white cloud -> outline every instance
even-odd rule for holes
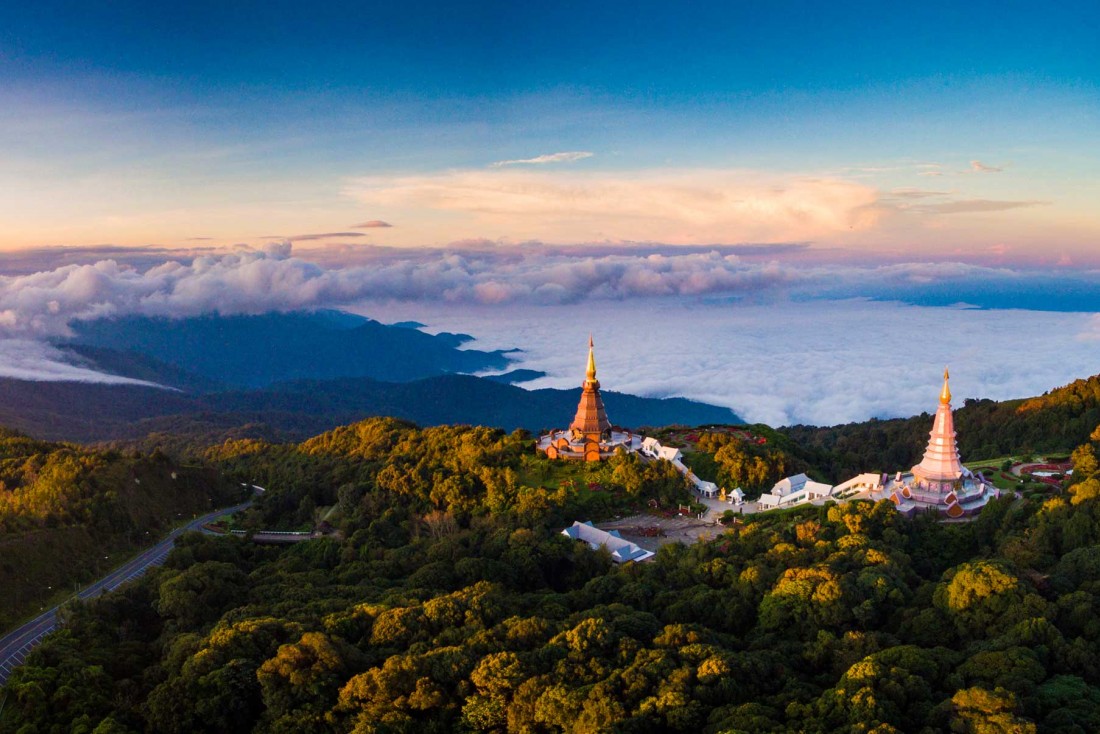
[[[547,254],[514,247],[495,251],[409,252],[401,257],[385,250],[376,261],[351,267],[329,268],[292,256],[290,243],[271,243],[264,250],[196,257],[189,262],[169,261],[143,271],[109,260],[17,276],[0,277],[0,333],[12,336],[56,336],[66,334],[68,322],[124,314],[178,317],[214,312],[245,313],[337,306],[363,300],[438,300],[450,303],[491,303],[510,302],[561,303],[593,298],[621,299],[640,296],[762,292],[802,278],[798,271],[769,264],[746,264],[737,256],[702,251],[681,255],[607,255],[588,257],[580,249],[575,255]]]
[[[1100,341],[1100,314],[1094,314],[1089,317],[1087,322],[1076,335],[1077,341],[1084,342],[1095,342]]]
[[[593,157],[595,153],[584,151],[571,151],[540,155],[532,158],[524,159],[503,160],[492,163],[491,166],[496,168],[515,165],[539,165],[553,163],[558,163],[573,162]]]
[[[268,243],[262,251],[246,250],[217,255],[197,255],[183,261],[167,261],[143,270],[114,260],[68,265],[32,274],[0,277],[0,336],[52,336],[65,335],[69,321],[124,314],[178,317],[214,312],[245,313],[339,306],[362,301],[417,301],[469,304],[487,303],[560,304],[666,296],[719,296],[773,301],[793,295],[866,296],[890,296],[900,287],[913,294],[919,286],[957,283],[978,294],[988,284],[1020,290],[1045,285],[1047,276],[952,262],[873,264],[799,264],[800,248],[777,253],[764,247],[757,256],[752,248],[679,248],[660,245],[572,247],[551,247],[538,243],[446,250],[361,249],[354,266],[325,266],[295,255],[289,242]]]
[[[143,385],[161,387],[153,383],[107,374],[85,367],[72,364],[70,355],[65,354],[53,346],[37,341],[26,339],[0,339],[0,377],[36,381],[65,381]]]

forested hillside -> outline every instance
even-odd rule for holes
[[[0,732],[449,732],[453,731],[582,732],[1091,732],[1100,729],[1100,488],[1093,444],[1077,452],[1078,481],[1062,496],[995,500],[974,522],[955,524],[899,517],[889,503],[855,503],[748,517],[708,543],[664,546],[652,563],[616,567],[607,556],[558,535],[563,523],[585,513],[612,512],[683,491],[666,465],[621,457],[599,466],[563,465],[536,457],[523,435],[469,428],[418,429],[398,421],[372,419],[294,446],[238,441],[213,450],[208,459],[238,477],[279,479],[245,523],[291,522],[325,504],[343,536],[276,550],[238,540],[190,537],[165,567],[118,593],[75,608],[67,628],[46,642],[11,679]]]
[[[120,563],[128,552],[151,544],[180,518],[228,504],[240,494],[239,486],[226,480],[214,469],[178,466],[162,455],[138,456],[39,441],[0,428],[0,590],[0,629],[4,629],[47,601],[72,592],[74,584],[89,580]]]
[[[341,427],[298,444],[274,444],[253,440],[230,441],[207,450],[206,461],[238,479],[279,488],[257,500],[246,521],[271,527],[290,518],[306,519],[306,508],[336,505],[344,518],[364,517],[363,510],[370,507],[420,514],[442,512],[463,521],[487,515],[515,517],[524,526],[544,521],[560,523],[580,515],[605,516],[626,509],[641,509],[649,498],[670,506],[690,499],[684,479],[668,462],[644,463],[635,455],[623,455],[606,462],[591,465],[549,461],[534,452],[531,436],[522,430],[509,433],[483,427],[441,426],[418,429],[413,423],[380,417]],[[358,528],[353,524],[346,529],[353,534]]]

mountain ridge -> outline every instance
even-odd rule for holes
[[[203,391],[257,388],[294,379],[363,377],[390,382],[402,382],[445,374],[507,369],[513,360],[504,352],[460,348],[473,339],[470,335],[445,333],[432,335],[415,328],[386,325],[371,319],[340,311],[312,311],[275,312],[253,315],[205,315],[176,319],[142,316],[127,316],[72,322],[72,335],[58,343],[110,373],[155,382],[177,388]]]
[[[535,430],[566,425],[575,411],[581,389],[563,390],[550,389],[530,390],[470,375],[445,375],[402,383],[392,383],[360,378],[290,381],[254,390],[226,391],[199,395],[140,385],[66,382],[37,382],[0,378],[0,423],[43,439],[88,442],[138,440],[151,433],[194,433],[196,427],[213,428],[214,434],[233,433],[249,425],[258,437],[298,441],[333,427],[376,416],[389,415],[425,425],[468,424]],[[729,409],[679,398],[654,399],[607,391],[603,393],[613,420],[625,426],[743,422]]]

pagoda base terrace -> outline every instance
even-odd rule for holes
[[[999,491],[980,477],[968,474],[952,485],[948,491],[937,491],[923,484],[910,472],[890,479],[880,488],[872,491],[869,495],[872,500],[888,499],[894,502],[899,512],[908,515],[912,515],[920,511],[934,511],[950,518],[961,518],[976,514],[992,499],[999,496]]]
[[[575,436],[570,428],[550,432],[539,437],[535,447],[549,458],[556,459],[591,461],[605,460],[613,456],[616,450],[621,448],[628,452],[635,452],[641,449],[642,437],[629,431],[614,429],[603,435],[597,443],[584,435]]]

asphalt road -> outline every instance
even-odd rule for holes
[[[226,509],[222,509],[200,517],[172,531],[160,542],[112,571],[106,576],[78,592],[77,598],[88,599],[115,589],[125,583],[144,574],[150,568],[162,564],[170,553],[177,538],[185,532],[200,530],[203,525],[224,515],[234,513],[251,505],[250,501]],[[13,669],[24,662],[26,656],[39,642],[46,635],[53,631],[57,625],[56,615],[59,607],[54,607],[0,638],[0,686],[4,685]]]

